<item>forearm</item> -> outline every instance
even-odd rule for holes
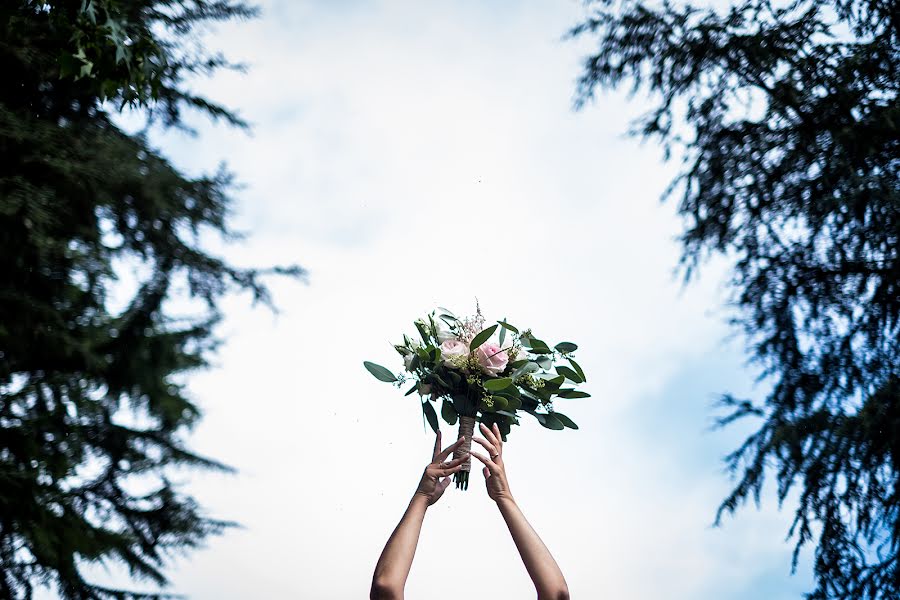
[[[569,598],[567,585],[562,573],[555,560],[538,535],[531,526],[514,500],[510,497],[498,500],[497,505],[506,523],[528,573],[536,588],[539,600],[565,600]]]
[[[428,499],[419,494],[415,494],[402,518],[390,537],[377,563],[373,577],[371,597],[378,600],[386,599],[401,598],[414,556],[424,517],[428,504]]]

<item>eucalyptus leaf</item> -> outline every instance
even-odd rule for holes
[[[511,385],[498,391],[494,391],[493,393],[514,398],[520,398],[521,395],[518,389],[515,385]]]
[[[549,413],[544,416],[544,420],[540,423],[547,428],[553,430],[563,430],[565,427],[562,421],[556,417],[556,413]]]
[[[515,380],[519,378],[522,375],[528,373],[532,373],[540,369],[539,368],[538,365],[531,361],[527,361],[526,363],[519,367],[512,373],[511,378]]]
[[[530,347],[534,353],[552,353],[552,351],[547,344],[543,341],[539,339],[535,338],[530,338]]]
[[[582,391],[571,389],[561,389],[558,394],[559,397],[564,398],[572,399],[579,398],[587,398],[592,396],[590,394]]]
[[[439,429],[439,425],[437,415],[435,409],[429,401],[424,401],[422,404],[423,411],[426,418],[429,424],[436,434]]]
[[[488,379],[483,382],[483,387],[488,391],[497,391],[502,390],[511,386],[512,384],[512,378],[500,378],[498,379]]]
[[[442,404],[441,414],[444,419],[448,424],[453,425],[457,424],[458,415],[450,400],[445,399]]]
[[[579,347],[575,344],[570,342],[559,342],[555,347],[556,350],[561,353],[567,353],[574,352]]]
[[[498,324],[505,329],[515,334],[519,334],[519,330],[515,327],[508,323],[504,320],[499,320]]]
[[[577,372],[570,368],[565,366],[557,366],[556,369],[557,373],[564,376],[575,383],[582,383],[583,379],[579,376]]]
[[[584,383],[587,381],[584,372],[579,364],[573,359],[569,357],[565,357],[579,375]]]
[[[417,391],[418,387],[418,383],[415,383],[404,395],[404,396],[408,396]]]
[[[498,325],[494,325],[485,329],[475,336],[470,344],[470,350],[475,350],[490,338],[497,329]]]
[[[569,417],[561,413],[554,411],[552,414],[566,427],[575,430],[579,429],[578,425],[573,422]]]
[[[504,415],[513,419],[516,424],[518,424],[518,417],[515,413],[508,410],[498,410],[496,414],[499,414]]]
[[[365,368],[376,378],[381,381],[390,383],[398,380],[396,376],[388,369],[380,365],[368,361],[364,361]]]

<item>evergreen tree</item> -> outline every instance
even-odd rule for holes
[[[0,7],[0,185],[0,584],[0,598],[31,598],[35,588],[46,584],[66,599],[158,597],[93,585],[81,575],[86,563],[123,563],[134,577],[160,587],[167,583],[164,571],[168,556],[194,547],[229,524],[207,516],[197,502],[167,480],[167,468],[178,466],[220,469],[224,466],[187,449],[183,436],[200,414],[183,389],[185,373],[204,366],[216,343],[212,330],[220,315],[217,304],[224,293],[249,289],[256,301],[270,302],[260,270],[236,268],[203,250],[198,239],[205,231],[232,238],[227,222],[232,176],[224,170],[194,179],[182,173],[149,145],[144,135],[129,135],[116,126],[110,115],[126,105],[146,114],[149,124],[180,127],[184,108],[193,108],[242,127],[241,119],[225,108],[185,90],[185,77],[232,66],[220,55],[207,53],[199,46],[195,27],[206,23],[254,16],[254,8],[229,0],[12,0]],[[111,312],[107,298],[116,282],[115,265],[138,262],[146,275],[123,311]],[[181,285],[205,307],[199,318],[179,317],[166,307],[176,285]],[[297,266],[268,270],[299,276]]]
[[[900,4],[895,0],[796,0],[779,4],[764,0],[747,0],[721,10],[626,0],[595,3],[590,17],[571,33],[597,37],[598,50],[586,59],[576,101],[582,105],[599,88],[615,88],[626,83],[649,93],[654,107],[637,122],[633,133],[661,141],[668,155],[674,147],[684,158],[682,171],[666,195],[677,195],[684,224],[682,264],[688,279],[703,259],[717,252],[733,259],[734,323],[744,330],[767,390],[762,403],[725,396],[722,426],[742,418],[758,418],[758,429],[726,460],[738,483],[720,507],[716,522],[751,498],[758,502],[765,478],[774,476],[780,503],[795,489],[799,499],[790,533],[795,542],[794,569],[800,548],[814,544],[815,587],[808,598],[900,599],[900,323],[900,261],[897,254],[900,225]]]

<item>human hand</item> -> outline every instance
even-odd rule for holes
[[[462,464],[466,459],[466,455],[449,462],[442,462],[464,442],[464,438],[462,438],[441,452],[441,432],[437,431],[436,440],[433,453],[432,462],[426,467],[421,480],[415,493],[427,499],[429,506],[435,503],[442,495],[450,483],[452,474],[460,470]]]
[[[499,428],[495,422],[491,430],[482,423],[479,429],[487,439],[479,438],[472,439],[485,448],[489,456],[485,456],[478,452],[472,451],[471,455],[475,457],[485,465],[482,471],[484,475],[488,496],[496,502],[506,499],[513,500],[510,492],[502,457],[503,443]]]

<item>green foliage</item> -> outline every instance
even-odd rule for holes
[[[368,361],[364,361],[365,368],[375,377],[381,381],[392,383],[398,381],[397,377],[388,369],[380,365]]]
[[[431,313],[426,318],[413,321],[423,342],[414,342],[409,336],[393,347],[404,360],[406,373],[396,375],[385,367],[365,360],[364,366],[375,378],[402,388],[412,379],[413,384],[406,393],[407,397],[415,392],[433,399],[443,398],[440,416],[450,425],[456,425],[460,416],[473,417],[488,425],[496,423],[504,437],[510,432],[511,425],[519,425],[518,411],[522,410],[534,416],[544,428],[558,430],[579,428],[567,417],[554,418],[554,399],[587,398],[591,394],[572,388],[561,388],[566,380],[579,385],[585,381],[583,370],[569,354],[578,348],[571,342],[561,342],[552,349],[544,342],[534,337],[530,330],[522,331],[503,320],[484,329],[482,317],[462,322],[442,308],[441,313]],[[499,350],[512,356],[501,373],[486,373],[478,363],[476,350],[491,339],[499,329],[498,339],[507,340],[507,332],[511,340]],[[440,348],[440,339],[464,340],[472,338],[468,345],[469,353],[445,363]],[[429,401],[422,399],[423,416],[433,429],[437,428],[438,418],[436,411]],[[574,368],[555,363],[562,358],[566,359]],[[447,326],[438,331],[440,321]]]
[[[649,92],[656,106],[636,123],[635,133],[662,141],[667,157],[674,147],[684,155],[683,170],[668,192],[680,195],[679,211],[684,219],[683,262],[687,278],[705,257],[719,252],[733,258],[734,324],[743,329],[769,391],[761,404],[726,396],[722,402],[733,411],[721,420],[722,426],[744,416],[759,419],[759,428],[726,460],[739,481],[718,512],[731,513],[750,498],[758,499],[767,474],[776,477],[779,502],[799,491],[793,527],[797,551],[807,543],[815,544],[816,586],[808,598],[877,600],[900,598],[900,279],[900,10],[897,3],[866,0],[801,0],[776,6],[765,0],[740,1],[722,13],[712,9],[624,0],[597,3],[595,13],[572,33],[597,37],[599,49],[586,60],[577,102],[585,103],[597,88],[614,88],[626,83]]]
[[[192,179],[182,174],[139,135],[127,135],[114,124],[109,111],[129,104],[163,126],[181,126],[182,109],[189,106],[236,124],[241,120],[225,109],[183,90],[183,78],[192,73],[208,74],[227,63],[197,50],[192,29],[206,22],[251,16],[252,9],[235,2],[78,0],[65,2],[6,1],[0,9],[0,73],[0,165],[0,341],[0,598],[31,599],[36,586],[49,585],[64,599],[156,597],[95,586],[80,575],[84,563],[120,562],[134,577],[156,586],[166,585],[165,559],[198,546],[230,524],[205,515],[198,503],[166,478],[172,466],[226,469],[223,465],[189,451],[182,437],[201,415],[183,388],[184,376],[204,366],[217,343],[212,330],[221,316],[216,303],[229,291],[249,290],[256,302],[271,303],[261,277],[266,271],[236,268],[199,247],[201,234],[233,238],[227,223],[232,178],[225,170]],[[107,300],[115,285],[117,264],[136,265],[143,277],[122,311],[110,312]],[[171,314],[167,303],[178,287],[202,301],[193,318]],[[297,266],[268,271],[300,276]],[[148,492],[133,495],[135,481]]]
[[[487,341],[493,334],[497,330],[498,325],[492,325],[479,333],[473,338],[470,344],[470,348],[473,350],[477,348]]]

